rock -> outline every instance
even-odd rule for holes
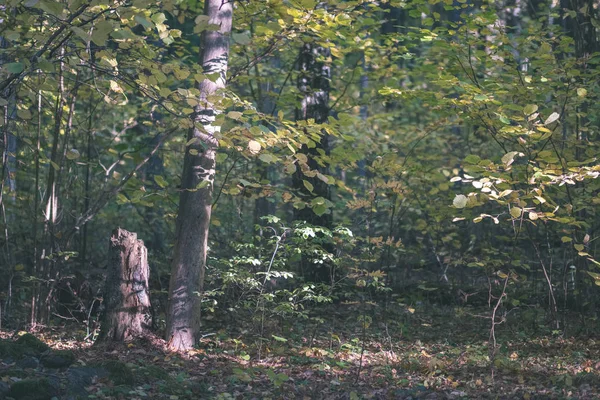
[[[51,382],[49,379],[44,378],[40,379],[30,379],[17,382],[12,385],[7,395],[17,400],[50,400],[59,394],[59,390],[55,382]]]
[[[25,369],[34,369],[38,367],[40,362],[37,358],[30,356],[29,356],[17,361],[15,366],[18,368]]]
[[[8,393],[10,391],[10,387],[6,382],[2,381],[0,381],[0,398],[4,398]]]
[[[110,373],[107,369],[98,367],[80,367],[76,368],[72,368],[67,371],[67,394],[74,396],[73,398],[82,397],[87,398],[88,394],[86,387],[93,384],[95,378],[99,378],[99,379],[107,377]]]
[[[76,359],[75,355],[71,351],[67,350],[61,350],[57,351],[52,351],[43,355],[40,360],[42,365],[48,368],[65,368],[71,365]]]

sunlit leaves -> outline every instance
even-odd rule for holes
[[[560,118],[560,114],[556,113],[558,112],[553,112],[553,113],[549,115],[547,119],[544,121],[544,125],[548,125],[556,121]]]
[[[154,178],[155,181],[157,185],[162,188],[166,188],[168,186],[168,182],[160,175],[156,175]]]
[[[307,180],[303,180],[302,182],[304,186],[308,191],[312,193],[314,189],[314,186]]]
[[[254,140],[250,140],[248,144],[248,150],[249,150],[251,154],[255,155],[259,153],[262,147],[260,143]]]
[[[466,196],[461,194],[457,195],[456,195],[453,201],[453,206],[456,208],[464,208],[467,206],[468,200]]]
[[[523,158],[524,154],[516,151],[513,151],[506,154],[502,157],[502,161],[505,165],[507,167],[511,166],[515,160],[515,158],[519,156]]]

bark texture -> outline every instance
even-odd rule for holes
[[[105,309],[102,320],[100,340],[117,341],[126,341],[146,334],[152,325],[151,308],[148,285],[149,275],[149,266],[147,258],[147,251],[142,240],[137,240],[137,234],[119,228],[114,230],[110,240],[109,249],[109,262],[104,299]]]
[[[208,30],[203,33],[200,62],[206,74],[218,74],[219,78],[214,82],[207,79],[199,84],[200,96],[200,105],[196,107],[195,126],[188,134],[188,143],[192,142],[186,149],[182,177],[174,251],[171,271],[166,337],[172,349],[183,350],[192,348],[196,342],[200,323],[200,309],[208,244],[208,236],[213,196],[213,187],[216,163],[216,152],[220,127],[214,123],[220,108],[213,95],[216,91],[225,87],[229,50],[229,35],[232,24],[233,1],[215,0],[205,0],[205,13],[209,18],[209,24],[220,26],[218,31]]]

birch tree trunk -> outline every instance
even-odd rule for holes
[[[215,82],[205,79],[199,86],[200,93],[199,104],[196,108],[195,125],[188,134],[188,143],[193,142],[186,148],[176,229],[176,239],[171,270],[166,336],[172,349],[184,350],[192,348],[196,342],[200,323],[200,310],[208,243],[208,236],[213,196],[213,184],[215,175],[216,153],[220,128],[215,122],[216,117],[220,112],[213,96],[216,91],[225,87],[229,50],[229,35],[232,26],[233,0],[205,0],[205,13],[209,18],[209,24],[221,26],[218,31],[208,30],[204,32],[201,44],[200,62],[206,74],[218,74],[219,78]]]

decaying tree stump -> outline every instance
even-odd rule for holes
[[[149,271],[149,265],[147,259],[147,250],[142,240],[137,240],[137,234],[118,228],[112,232],[109,247],[109,259],[104,299],[105,310],[101,319],[101,329],[99,340],[112,341],[124,341],[141,336],[148,332],[152,325],[151,307],[148,287]]]

